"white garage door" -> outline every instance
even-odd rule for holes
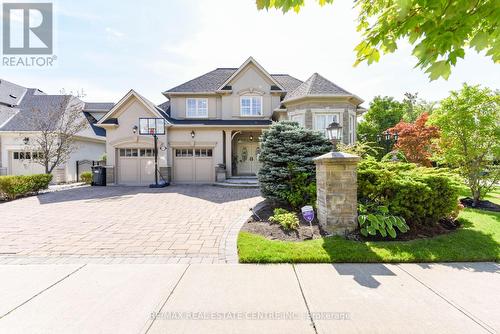
[[[15,175],[22,175],[41,174],[45,174],[45,168],[40,164],[35,162],[34,159],[36,158],[37,152],[13,151],[10,155],[11,159],[10,160],[10,174]]]
[[[151,148],[121,148],[119,151],[119,156],[118,167],[119,171],[118,176],[118,183],[126,185],[148,185],[154,182],[154,150]]]
[[[174,182],[201,183],[206,183],[213,182],[215,173],[213,163],[213,150],[209,148],[179,148],[174,150]]]

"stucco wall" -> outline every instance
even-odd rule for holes
[[[271,118],[273,110],[280,105],[280,98],[279,94],[271,94],[271,87],[274,83],[268,78],[253,64],[249,64],[234,78],[229,83],[232,88],[232,94],[214,95],[174,95],[170,97],[171,115],[174,118],[182,119],[186,118],[186,99],[191,97],[194,98],[208,98],[208,118],[213,119],[267,119]],[[262,100],[263,116],[240,116],[240,96],[246,93],[253,94],[262,96]]]
[[[223,129],[207,129],[190,127],[188,128],[169,128],[168,134],[169,150],[168,148],[170,166],[173,159],[173,149],[177,148],[194,147],[212,148],[213,150],[214,167],[218,164],[223,163]],[[191,138],[191,131],[195,131],[195,138]]]
[[[154,147],[154,141],[152,136],[144,135],[139,135],[138,130],[135,135],[132,130],[135,125],[139,128],[139,117],[157,117],[142,104],[138,100],[131,98],[128,102],[123,105],[114,117],[118,119],[118,126],[116,127],[107,128],[106,149],[107,161],[107,165],[117,167],[117,162],[116,149],[128,147],[133,148],[150,148]],[[159,162],[159,166],[167,166],[167,152],[159,150],[158,154]],[[158,136],[158,143],[159,147],[167,144],[166,135]]]
[[[66,175],[66,182],[76,181],[76,160],[98,160],[105,151],[105,143],[80,139],[75,141],[75,148],[70,157],[63,165]],[[2,167],[7,169],[6,170],[7,175],[11,173],[9,163],[9,151],[21,151],[26,148],[22,140],[26,137],[33,138],[37,135],[33,133],[5,133],[1,135],[2,145],[1,147]]]

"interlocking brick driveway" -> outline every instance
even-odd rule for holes
[[[161,189],[151,189],[144,187],[85,187],[44,194],[0,204],[0,263],[60,263],[83,262],[112,263],[134,262],[143,263],[166,262],[201,263],[236,262],[236,234],[238,223],[249,213],[249,209],[261,200],[258,189],[229,189],[210,186],[178,185]]]

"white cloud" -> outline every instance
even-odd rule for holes
[[[110,27],[106,27],[105,30],[107,34],[111,39],[120,40],[126,35],[122,32]]]

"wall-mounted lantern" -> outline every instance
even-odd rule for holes
[[[193,129],[191,132],[191,138],[194,139],[195,137],[195,132]]]
[[[23,139],[23,143],[26,145],[28,145],[30,140],[29,137],[24,137]]]
[[[138,129],[138,126],[136,125],[135,124],[132,128],[133,133],[136,134]]]

